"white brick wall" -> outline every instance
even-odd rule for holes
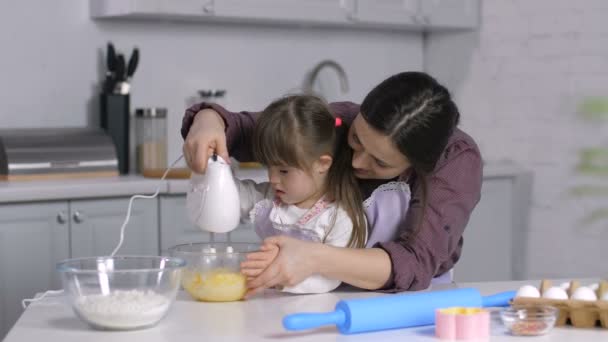
[[[572,187],[579,185],[608,185],[608,178],[583,176],[576,170],[581,147],[608,146],[608,122],[586,122],[578,113],[581,101],[592,94],[608,97],[608,0],[484,0],[482,6],[482,24],[479,32],[439,36],[430,42],[428,69],[449,86],[456,97],[463,116],[463,128],[477,140],[486,160],[512,159],[535,172],[534,197],[528,245],[528,277],[608,277],[608,218],[592,224],[583,225],[582,220],[595,209],[608,208],[608,197],[577,197],[570,193]],[[448,49],[460,58],[446,66],[445,53]]]

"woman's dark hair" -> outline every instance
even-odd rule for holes
[[[423,72],[403,72],[390,77],[374,88],[365,98],[360,108],[362,116],[369,125],[380,132],[390,137],[401,153],[409,160],[416,180],[422,188],[422,197],[420,203],[416,204],[412,201],[412,205],[422,205],[422,209],[416,229],[408,233],[409,238],[415,237],[425,214],[428,193],[427,186],[427,177],[434,169],[446,146],[448,141],[459,121],[460,114],[447,89],[438,83],[434,78]]]
[[[264,165],[275,166],[290,166],[310,172],[313,162],[323,155],[329,155],[333,159],[326,179],[325,190],[326,196],[348,213],[353,225],[353,230],[348,247],[363,247],[366,239],[366,222],[362,205],[362,198],[352,166],[352,149],[343,147],[347,144],[347,136],[348,128],[343,124],[336,128],[336,120],[331,113],[327,104],[317,97],[304,95],[291,95],[278,100],[270,104],[261,114],[256,122],[254,133],[253,150],[256,159]]]

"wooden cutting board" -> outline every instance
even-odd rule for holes
[[[191,170],[188,168],[176,168],[169,171],[169,173],[166,178],[169,179],[189,179],[191,175]],[[159,168],[157,169],[144,169],[142,175],[147,178],[161,178],[166,170],[167,169]],[[244,162],[239,164],[239,168],[244,169],[254,169],[263,168],[262,164],[254,162]]]
[[[10,175],[2,174],[0,176],[0,181],[39,181],[52,180],[75,179],[93,178],[112,177],[118,177],[119,175],[118,171],[92,171],[90,172],[53,173],[27,174]]]
[[[165,179],[189,179],[191,175],[191,170],[188,168],[175,168],[171,169]],[[161,178],[167,169],[158,168],[160,169],[143,169],[142,175],[147,178]]]

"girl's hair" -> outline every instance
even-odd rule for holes
[[[330,112],[328,105],[318,97],[303,95],[292,95],[280,99],[270,104],[261,114],[257,120],[254,132],[253,150],[256,159],[264,165],[277,166],[288,166],[311,172],[312,163],[323,155],[330,155],[333,160],[327,176],[325,192],[327,197],[347,212],[353,223],[353,231],[348,247],[363,247],[366,239],[366,222],[362,205],[362,197],[351,165],[352,159],[352,152],[351,148],[345,148],[348,128],[343,124],[336,127],[336,120]]]
[[[434,169],[446,146],[448,141],[459,121],[460,114],[447,89],[426,73],[418,72],[403,72],[390,77],[374,88],[366,97],[361,106],[361,114],[368,124],[385,135],[389,136],[400,151],[409,160],[417,181],[422,188],[421,210],[416,229],[408,233],[408,239],[415,237],[418,232],[426,211],[428,191],[427,186],[427,177]]]

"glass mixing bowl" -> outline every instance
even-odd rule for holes
[[[240,273],[240,264],[245,258],[247,253],[259,250],[259,244],[249,243],[239,243],[219,242],[217,243],[197,243],[177,245],[169,249],[171,256],[186,260],[186,266],[182,279],[182,287],[196,300],[210,302],[225,302],[242,300],[246,292],[246,277]]]
[[[64,290],[69,303],[78,317],[93,327],[98,329],[121,330],[139,329],[153,326],[163,318],[174,301],[178,290],[185,261],[177,258],[150,256],[118,256],[114,257],[91,257],[65,260],[57,264],[57,269],[61,275]]]
[[[545,334],[552,329],[555,325],[559,312],[557,308],[550,306],[539,305],[521,306],[516,305],[504,309],[500,312],[501,318],[506,327],[512,335],[527,336],[535,336]]]

